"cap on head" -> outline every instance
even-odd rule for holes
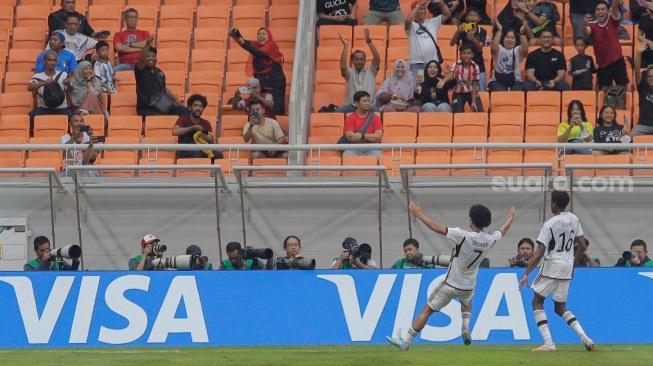
[[[253,85],[257,85],[260,86],[260,81],[256,78],[249,78],[246,83],[247,86],[250,87]]]
[[[156,242],[160,242],[160,240],[153,235],[152,234],[148,234],[143,237],[141,242],[141,246],[144,247],[151,244]]]
[[[186,249],[186,255],[202,255],[202,251],[200,247],[196,245],[189,245]]]
[[[413,1],[411,4],[411,10],[416,8],[419,5],[420,1],[421,0],[415,0],[417,1]]]

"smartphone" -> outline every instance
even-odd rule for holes
[[[473,23],[464,23],[463,25],[463,29],[466,31],[470,31],[474,30],[476,25]]]
[[[95,136],[97,142],[100,143],[105,143],[105,136]]]
[[[246,87],[242,86],[244,87],[239,87],[239,92],[242,94],[251,94],[252,90],[252,88],[250,87]]]
[[[259,117],[259,112],[257,110],[253,110],[255,111],[252,111],[251,116],[257,120],[259,120],[260,116]]]
[[[422,69],[418,69],[417,74],[417,76],[421,76],[423,77],[424,75],[424,71],[426,70]]]
[[[90,132],[90,126],[86,125],[83,125],[79,127],[80,132],[88,132],[86,133]]]
[[[97,38],[103,39],[107,38],[110,34],[110,30],[102,30],[104,31],[97,32]]]

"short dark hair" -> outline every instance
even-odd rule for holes
[[[154,53],[156,56],[158,53],[158,52],[157,48],[150,46],[148,52]]]
[[[69,117],[68,121],[69,123],[72,122],[72,121],[75,116],[79,116],[83,118],[83,113],[82,115],[79,111],[74,113]]]
[[[411,238],[404,240],[403,246],[404,248],[409,245],[413,245],[415,248],[419,248],[419,243],[416,239],[412,238]]]
[[[123,13],[123,17],[126,18],[128,13],[136,13],[137,17],[138,16],[138,12],[137,9],[133,8],[127,8]]]
[[[471,50],[473,53],[473,46],[469,43],[463,43],[459,48],[459,53],[461,53],[466,50]]]
[[[633,246],[643,246],[645,251],[647,251],[647,245],[644,241],[640,239],[637,239],[632,242],[630,248],[631,246],[631,250]]]
[[[101,41],[103,40],[99,41],[98,41],[95,47],[95,50],[98,51],[103,47],[109,47],[109,44],[105,41]]]
[[[286,237],[283,242],[283,247],[286,248],[287,242],[289,239],[294,238],[299,242],[299,246],[301,247],[301,241],[298,237],[294,235],[289,235],[291,236]]]
[[[366,57],[366,55],[364,51],[360,50],[356,50],[352,52],[350,56],[350,63],[353,60],[354,56],[356,53],[360,53],[363,54],[363,57]]]
[[[79,21],[81,21],[81,16],[78,12],[74,11],[76,12],[68,13],[66,16],[66,22],[71,18],[75,18]]]
[[[582,40],[585,44],[586,45],[587,45],[587,41],[584,37],[580,36],[579,36],[574,39],[574,45],[577,41]]]
[[[565,210],[570,201],[570,197],[568,193],[565,191],[558,190],[554,190],[551,194],[551,201],[555,203],[560,210]]]
[[[200,94],[192,94],[187,100],[187,104],[189,108],[195,101],[200,101],[202,104],[204,108],[208,105],[208,102],[206,97]]]
[[[542,36],[545,32],[551,34],[549,35],[553,36],[553,31],[549,28],[545,27],[540,33],[540,36],[539,34],[538,38]]]
[[[260,105],[263,109],[264,107],[263,101],[256,99],[250,99],[249,105],[250,109],[253,105]]]
[[[579,108],[582,121],[587,121],[587,119],[583,104],[580,100],[572,100],[568,106],[567,113],[568,121],[571,121],[572,117],[572,110],[574,105],[577,105]]]
[[[522,244],[526,243],[530,245],[533,248],[531,249],[535,249],[535,246],[533,241],[529,238],[522,238],[519,242],[517,248],[518,249],[520,248]]]
[[[610,6],[608,2],[604,0],[601,0],[596,3],[595,8],[602,4],[604,4],[609,10]]]
[[[472,222],[476,227],[480,228],[484,228],[488,227],[491,223],[491,212],[486,206],[479,204],[471,206],[469,212],[469,216]]]
[[[33,244],[34,250],[37,250],[39,246],[48,243],[48,244],[50,243],[49,239],[45,236],[39,236],[34,239]]]
[[[481,14],[480,10],[476,7],[472,6],[468,8],[466,12],[466,15],[470,13],[470,12],[474,12],[478,15],[480,16]]]
[[[226,251],[227,253],[237,251],[241,251],[242,249],[242,247],[240,243],[238,242],[229,242],[226,247]]]
[[[353,98],[354,102],[359,102],[362,97],[370,97],[370,95],[368,92],[364,91],[358,91],[354,93]]]

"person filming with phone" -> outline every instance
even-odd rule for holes
[[[180,137],[178,141],[181,144],[214,144],[216,141],[210,122],[205,119],[201,118],[202,114],[208,103],[207,98],[199,94],[193,94],[188,98],[187,103],[190,110],[190,115],[180,116],[176,122],[172,130],[172,135]],[[210,158],[212,162],[216,159],[222,159],[223,155],[221,152],[208,149],[204,150],[177,151],[177,158]]]
[[[266,117],[264,107],[262,102],[258,100],[251,100],[249,106],[251,113],[249,120],[245,125],[243,129],[243,138],[245,143],[252,141],[253,144],[286,144],[285,136],[284,132],[278,122],[274,119]],[[252,151],[250,158],[250,165],[254,159],[265,158],[287,158],[288,151],[272,150],[270,151]]]
[[[91,165],[94,164],[97,158],[97,150],[93,149],[95,143],[99,142],[97,136],[93,136],[93,132],[90,126],[85,125],[84,118],[80,113],[75,113],[69,119],[69,128],[71,132],[64,135],[60,138],[60,143],[67,145],[74,145],[66,150],[66,168],[59,175],[66,178],[72,174],[68,171],[67,166]],[[96,177],[99,175],[98,171],[92,171],[80,171],[79,174],[86,177]],[[88,148],[84,149],[74,147],[78,144],[88,144]],[[101,136],[102,143],[105,138]]]
[[[268,118],[277,119],[274,110],[274,102],[273,95],[270,93],[262,92],[260,81],[256,78],[251,78],[247,80],[245,87],[240,87],[236,89],[232,103],[232,108],[235,110],[243,111],[247,113],[248,117],[251,117],[251,111],[249,107],[250,100],[257,100],[262,102],[265,110],[265,114]],[[242,94],[250,95],[247,97],[242,97]]]

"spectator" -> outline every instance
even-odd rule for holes
[[[186,248],[186,255],[194,255],[196,258],[193,270],[213,270],[212,264],[209,260],[207,256],[202,256],[202,251],[200,247],[196,245],[191,245]]]
[[[642,78],[641,65],[642,53],[649,47],[648,44],[644,42],[638,46],[635,56],[634,66],[633,68],[635,81],[637,86],[639,101],[639,118],[638,122],[633,128],[631,132],[632,136],[645,135],[649,135],[653,134],[653,66],[649,65],[646,69],[645,74],[645,78]]]
[[[126,29],[115,34],[113,39],[114,49],[118,54],[119,64],[115,67],[114,71],[129,71],[133,70],[139,59],[140,53],[150,35],[148,31],[137,29],[138,17],[138,11],[133,8],[128,8],[123,14]]]
[[[595,268],[600,267],[601,264],[599,259],[597,258],[593,258],[589,255],[588,250],[589,249],[586,249],[581,259],[577,265],[575,266],[578,267],[591,267]],[[578,244],[574,244],[574,256],[575,256],[578,249]],[[588,248],[589,246],[589,240],[585,239],[585,241]]]
[[[319,28],[322,25],[345,25],[354,26],[358,25],[358,21],[356,18],[356,14],[358,7],[357,0],[343,0],[339,1],[327,0],[318,0],[316,5],[317,9],[317,15],[318,19],[316,24]]]
[[[447,76],[446,81],[451,80],[452,78],[456,80],[456,85],[453,90],[453,109],[454,113],[459,113],[464,112],[464,108],[465,104],[469,104],[472,112],[483,112],[483,108],[482,103],[478,94],[479,68],[477,64],[472,60],[473,56],[473,52],[471,44],[464,44],[459,47],[460,59],[454,65],[451,72]]]
[[[532,35],[529,39],[530,45],[540,45],[539,37],[543,29],[547,29],[552,33],[554,46],[562,46],[562,41],[556,30],[556,24],[560,17],[557,8],[553,3],[546,1],[541,1],[536,3],[536,0],[526,0],[523,2],[519,2],[518,5],[520,11],[523,15],[529,27],[532,31]]]
[[[574,46],[578,54],[570,59],[568,73],[573,79],[571,87],[572,90],[593,90],[593,75],[596,71],[593,58],[585,53],[587,46],[586,41],[583,37],[579,37],[574,40]]]
[[[251,91],[248,97],[242,99],[240,88],[237,88],[235,92],[232,104],[232,108],[235,110],[245,111],[248,117],[251,117],[251,111],[249,108],[250,100],[257,100],[264,104],[263,105],[265,110],[265,115],[273,119],[277,119],[273,108],[274,104],[273,94],[261,91],[260,81],[255,78],[249,78],[246,83],[246,88]]]
[[[284,61],[283,56],[269,29],[264,27],[258,29],[257,37],[257,41],[253,42],[244,40],[237,28],[233,28],[230,33],[231,37],[244,49],[250,53],[246,68],[246,74],[259,80],[264,91],[269,91],[273,96],[275,115],[285,115],[286,78],[282,68]]]
[[[411,6],[411,10],[406,19],[404,26],[408,39],[410,71],[413,77],[417,76],[419,70],[423,70],[426,63],[430,60],[436,60],[442,63],[442,56],[436,40],[438,29],[446,22],[450,15],[449,9],[442,0],[438,0],[433,3],[442,8],[442,15],[429,19],[426,18],[426,3],[430,0],[419,0],[413,2]]]
[[[534,251],[534,242],[529,238],[524,238],[519,241],[518,246],[518,254],[514,257],[508,260],[509,264],[508,267],[518,268],[522,268],[527,267],[529,261],[533,255]]]
[[[178,144],[215,144],[215,139],[210,122],[202,118],[202,114],[208,103],[205,96],[198,94],[193,94],[188,98],[187,103],[191,114],[180,116],[173,127],[172,132],[172,136],[178,136]],[[185,151],[177,150],[177,158],[210,158],[212,164],[215,159],[222,159],[223,155],[221,152],[208,149],[203,151],[197,150]]]
[[[366,25],[378,25],[385,20],[390,25],[395,25],[402,24],[405,20],[400,8],[399,0],[370,0],[369,5],[369,11],[363,17],[362,23]]]
[[[619,10],[619,6],[622,0],[614,0],[610,8],[606,1],[602,0],[597,3],[595,10],[597,21],[589,23],[593,19],[589,14],[585,16],[583,26],[583,35],[587,37],[591,36],[592,43],[597,46],[595,49],[596,62],[598,66],[597,73],[597,84],[599,89],[601,89],[612,86],[613,81],[620,86],[625,86],[629,83],[626,66],[618,36],[620,15]]]
[[[77,271],[80,263],[79,259],[73,259],[72,265],[69,264],[61,258],[54,258],[51,254],[51,246],[48,238],[44,236],[39,236],[34,239],[33,248],[37,258],[28,262],[23,267],[24,271]]]
[[[151,47],[154,37],[150,35],[141,51],[139,59],[134,70],[136,83],[137,97],[137,114],[143,117],[151,115],[176,115],[180,116],[187,115],[191,112],[180,104],[182,103],[177,96],[172,93],[166,86],[166,81],[164,72],[156,67],[157,59],[157,48]],[[174,105],[164,112],[153,108],[151,104],[153,97],[160,95],[164,93],[172,100],[174,100]]]
[[[88,144],[88,147],[85,151],[77,148],[70,148],[66,150],[66,169],[61,172],[60,176],[65,177],[70,176],[67,166],[93,165],[97,158],[97,150],[92,149],[97,141],[97,137],[92,136],[92,130],[89,126],[88,133],[82,130],[82,126],[86,126],[82,114],[76,113],[69,118],[69,128],[71,132],[63,135],[60,139],[60,143],[68,145]],[[78,172],[80,176],[87,177],[95,177],[99,176],[99,172],[95,170],[86,170]]]
[[[526,67],[527,81],[524,86],[525,91],[538,90],[550,90],[565,91],[570,89],[569,83],[564,82],[566,67],[565,57],[562,52],[552,48],[552,43],[553,37],[551,31],[545,29],[540,34],[540,48],[529,53],[526,60]]]
[[[645,42],[649,47],[642,53],[642,61],[640,67],[644,68],[648,67],[648,65],[653,63],[653,2],[647,2],[648,8],[646,8],[639,22],[638,34],[638,38],[641,42]]]
[[[473,56],[472,60],[479,66],[479,91],[485,91],[487,83],[485,63],[483,55],[483,48],[486,42],[487,34],[486,30],[478,26],[480,19],[480,13],[478,9],[474,8],[468,8],[465,17],[467,24],[472,24],[473,26],[472,30],[465,30],[464,25],[460,26],[459,31],[455,33],[450,42],[450,46],[466,44],[470,44],[472,46]]]
[[[346,237],[342,245],[344,249],[339,257],[334,258],[330,269],[377,269],[377,264],[371,257],[371,248],[369,253],[359,251],[363,245],[370,246],[365,244],[358,245],[356,239],[350,237]]]
[[[236,242],[229,242],[226,247],[226,251],[228,258],[222,261],[219,270],[250,270],[273,269],[273,258],[268,259],[266,265],[259,259],[244,259],[242,255],[242,247],[240,243]]]
[[[630,14],[632,22],[636,24],[641,23],[641,18],[646,16],[646,12],[647,8],[639,4],[638,0],[630,0],[629,3],[630,10]],[[646,4],[649,5],[651,4]]]
[[[344,137],[350,144],[371,143],[376,143],[380,142],[383,135],[383,126],[380,117],[375,114],[371,109],[370,95],[364,91],[359,91],[354,94],[354,100],[357,110],[345,118],[344,123]],[[381,150],[343,150],[343,156],[376,156],[378,161],[382,155]]]
[[[95,75],[91,63],[87,61],[83,61],[79,63],[71,82],[68,91],[70,98],[71,107],[76,109],[83,114],[104,115],[108,121],[108,113],[102,104],[102,91],[103,87],[109,89],[109,87],[101,81],[99,77]]]
[[[647,255],[647,245],[642,239],[637,239],[632,242],[630,248],[630,252],[627,251],[623,253],[622,258],[619,259],[614,267],[653,267],[653,261]]]
[[[109,35],[108,30],[100,32],[95,32],[84,15],[75,11],[76,1],[74,0],[61,0],[61,9],[52,13],[48,17],[48,25],[49,29],[48,33],[50,34],[55,31],[64,29],[68,15],[73,14],[77,15],[80,22],[79,32],[89,37],[98,38],[105,38]]]
[[[599,117],[597,121],[597,125],[593,132],[593,139],[595,143],[616,143],[629,142],[629,137],[623,126],[617,123],[616,112],[615,108],[610,105],[604,105],[599,112]],[[604,150],[594,149],[591,154],[598,155],[630,155],[629,150]]]
[[[491,25],[491,20],[489,16],[486,11],[487,5],[487,0],[465,0],[465,5],[467,9],[471,8],[475,8],[479,10],[481,19],[479,24],[484,25]]]
[[[495,27],[496,31],[491,46],[491,51],[494,64],[494,73],[489,82],[488,87],[490,91],[524,91],[524,85],[520,66],[523,59],[527,57],[528,53],[528,39],[524,31],[519,33],[520,44],[517,46],[517,33],[513,30],[509,28],[503,36],[503,29],[499,21],[495,21]],[[525,25],[521,29],[529,26]]]
[[[88,50],[92,50],[95,51],[95,46],[97,41],[84,34],[79,32],[81,15],[77,13],[69,14],[66,19],[65,28],[56,31],[64,35],[65,41],[66,49],[74,54],[77,62],[81,61]],[[92,58],[97,59],[96,53],[93,51]],[[50,44],[48,43],[46,50],[50,49]]]
[[[454,81],[444,81],[446,76],[443,75],[441,66],[436,60],[431,60],[426,65],[425,75],[418,75],[417,80],[417,85],[415,91],[415,99],[421,103],[421,112],[452,112],[453,110],[450,104],[448,93],[454,86]]]
[[[372,61],[368,67],[365,67],[366,59],[366,55],[363,51],[359,50],[354,51],[349,57],[352,67],[347,66],[347,58],[349,50],[348,41],[339,34],[341,41],[343,44],[343,50],[340,61],[340,67],[341,75],[346,81],[346,91],[345,104],[335,111],[347,114],[356,111],[356,107],[354,103],[354,94],[359,91],[366,91],[371,97],[372,110],[378,110],[375,105],[376,103],[376,79],[380,66],[380,55],[372,41],[369,37],[369,30],[365,27],[364,32],[365,38],[373,57]]]
[[[53,93],[49,93],[44,99],[44,95],[45,85],[49,88],[57,88],[54,86],[47,86],[53,83],[57,83],[60,87],[62,91],[66,90],[65,82],[68,75],[65,71],[56,72],[55,70],[57,63],[57,53],[53,50],[47,50],[44,54],[44,63],[45,71],[34,74],[27,86],[27,90],[37,94],[37,108],[29,112],[31,124],[33,126],[34,117],[38,115],[66,115],[70,118],[73,114],[72,110],[68,106],[64,93],[57,94],[59,96],[63,95],[63,98],[55,98]]]
[[[65,48],[65,37],[63,33],[57,31],[51,34],[49,40],[48,45],[50,49],[56,52],[57,56],[57,64],[55,68],[56,71],[64,71],[71,76],[77,68],[77,61],[75,57],[75,54]],[[45,51],[44,51],[39,54],[35,64],[34,71],[38,73],[45,71],[44,61]]]
[[[422,261],[422,255],[419,248],[419,243],[416,239],[410,238],[404,241],[403,246],[404,258],[398,260],[392,265],[391,269],[405,269],[428,268],[432,268],[436,267],[432,263],[424,264]]]
[[[461,15],[464,11],[465,5],[463,0],[443,0],[444,3],[449,10],[450,16],[446,22],[443,22],[443,24],[459,26],[460,25]],[[442,15],[442,9],[440,5],[433,2],[428,2],[426,6],[428,11],[432,14],[433,18]]]
[[[579,100],[573,100],[569,103],[567,114],[568,116],[567,121],[562,122],[559,126],[557,136],[559,143],[583,143],[592,141],[593,127],[587,120],[583,105]],[[591,151],[588,149],[565,149],[564,154],[575,154],[590,155]]]
[[[585,15],[590,14],[594,14],[596,5],[600,0],[569,0],[569,6],[568,11],[571,22],[573,33],[573,39],[577,39],[579,37],[584,37],[589,43],[590,38],[585,36],[583,31],[584,27],[584,19]]]
[[[101,82],[105,84],[102,91],[109,94],[116,93],[115,84],[116,78],[115,78],[113,65],[109,59],[109,46],[107,42],[103,41],[99,41],[96,45],[96,51],[98,55],[98,60],[94,62],[93,69],[94,73],[99,77]]]
[[[243,129],[243,136],[244,142],[249,143],[251,139],[253,144],[286,144],[285,135],[280,125],[275,119],[265,117],[265,110],[261,101],[253,100],[249,104],[251,112],[251,116]],[[265,158],[287,158],[288,151],[272,150],[270,151],[252,151],[250,157],[250,164],[254,159]]]
[[[519,6],[519,0],[511,0],[501,11],[497,16],[496,21],[500,23],[503,29],[503,32],[506,33],[511,29],[515,34],[519,34],[523,24],[527,24],[525,16],[521,10]]]
[[[410,72],[408,64],[405,60],[400,59],[395,62],[392,75],[384,81],[376,95],[377,104],[382,112],[397,112],[402,111],[419,112],[420,108],[416,103],[414,99],[415,79]]]
[[[141,241],[141,245],[142,249],[140,254],[134,257],[129,260],[129,271],[150,271],[159,269],[153,265],[152,261],[155,257],[162,258],[165,250],[160,244],[160,240],[151,234],[146,234]]]
[[[286,251],[286,255],[282,257],[277,257],[275,268],[278,270],[313,269],[315,268],[315,260],[304,256],[300,253],[301,249],[301,241],[296,235],[290,235],[284,241],[283,246]]]

